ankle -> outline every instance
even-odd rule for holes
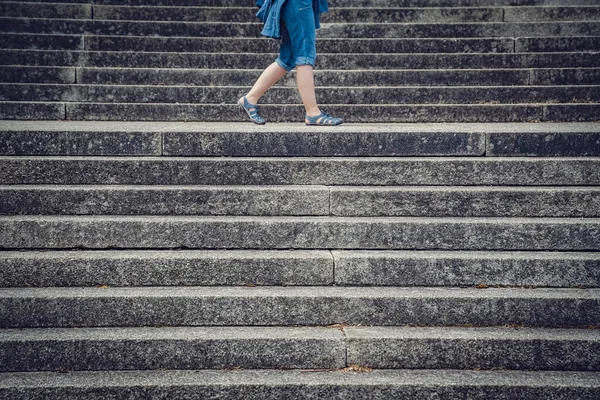
[[[317,106],[316,108],[306,109],[306,115],[312,117],[319,116],[321,113],[320,109]]]
[[[256,104],[258,103],[259,99],[250,95],[246,95],[241,98],[246,97],[246,100],[251,104],[257,105]]]

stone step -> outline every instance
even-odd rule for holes
[[[324,186],[186,186],[73,186],[66,187],[48,186],[39,187],[26,186],[0,186],[0,215],[21,214],[106,215],[255,215],[273,216],[296,215],[316,216],[329,214],[329,189]]]
[[[321,23],[364,22],[408,22],[412,23],[459,22],[504,22],[502,8],[406,8],[350,8],[332,7],[329,11],[321,16]],[[256,22],[257,7],[228,8],[220,7],[181,7],[177,6],[155,7],[123,6],[94,6],[94,20],[126,20],[216,22]],[[597,15],[597,7],[572,7],[572,8],[529,11],[530,19],[523,22],[531,22],[540,19],[548,19],[552,11],[560,19],[568,18],[568,21],[600,19]]]
[[[562,329],[538,329],[458,328],[453,327],[433,328],[390,327],[349,327],[344,329],[347,346],[347,363],[373,368],[414,369],[490,369],[495,368],[533,370],[573,370],[596,371],[600,370],[600,331],[594,329],[584,330]]]
[[[521,22],[544,21],[573,21],[596,20],[600,19],[600,7],[596,6],[553,6],[551,7],[509,7],[503,8],[504,15],[502,19],[506,22]]]
[[[61,84],[76,83],[76,69],[73,67],[45,67],[13,66],[0,66],[0,82],[29,83],[59,83]]]
[[[540,6],[597,5],[597,0],[329,0],[328,3],[331,8],[342,7],[483,7],[506,6]],[[119,6],[123,5],[164,6],[199,6],[222,7],[248,7],[248,2],[245,0],[22,0],[22,2],[75,3],[92,3],[95,5],[115,5]],[[14,0],[0,0],[0,2],[14,2]]]
[[[0,16],[5,17],[47,18],[50,19],[57,17],[67,19],[92,19],[92,4],[64,4],[59,2],[37,4],[34,6],[25,2],[4,1],[0,3]]]
[[[253,368],[345,368],[346,349],[344,333],[337,329],[318,327],[175,327],[149,328],[109,328],[0,330],[0,353],[6,354],[0,367],[1,372],[13,371],[102,370],[196,369]],[[563,347],[571,343],[567,340],[562,340]]]
[[[335,265],[335,284],[355,286],[367,285],[386,286],[513,286],[554,287],[600,287],[600,253],[534,252],[454,252],[426,251],[340,251],[334,250],[332,254]],[[13,276],[21,276],[17,272]]]
[[[524,69],[490,69],[486,70],[361,70],[357,71],[337,70],[315,70],[315,86],[339,86],[346,87],[374,85],[385,86],[504,86],[529,84],[531,71]],[[130,85],[142,82],[146,85],[189,85],[212,86],[236,86],[242,83],[256,81],[263,70],[168,69],[80,68],[77,71],[77,81],[81,84],[106,85]],[[0,67],[0,71],[3,75],[0,79],[5,82],[25,82],[30,81],[44,83],[74,83],[74,74],[72,70],[59,75],[58,67],[15,67]],[[543,85],[552,81],[565,85],[574,84],[583,84],[587,82],[592,85],[600,82],[600,68],[594,69],[536,70],[537,84]],[[278,86],[296,87],[296,75],[293,71],[278,82]],[[49,82],[42,82],[46,74]]]
[[[600,189],[583,187],[533,188],[507,187],[498,188],[476,187],[333,187],[303,186],[67,186],[28,186],[0,186],[0,215],[168,215],[311,216],[327,215],[340,216],[484,217],[600,217]]]
[[[204,251],[110,250],[106,251],[3,251],[0,255],[0,287],[125,286],[229,286],[252,285],[269,286],[278,285],[291,286],[295,285],[388,286],[454,286],[459,287],[485,285],[491,287],[575,287],[585,288],[600,287],[600,252],[545,252],[421,251],[265,251],[214,250]]]
[[[318,185],[337,186],[341,185],[358,186],[428,185],[505,186],[600,186],[600,157],[556,158],[505,157],[425,158],[338,158],[316,157],[249,158],[207,157],[198,158],[134,157],[32,157],[0,156],[0,184],[5,185],[56,184],[65,185],[89,184],[106,185]]]
[[[136,249],[346,249],[498,250],[600,251],[600,218],[420,218],[398,217],[304,217],[226,216],[219,217],[197,216],[0,216],[0,249],[107,249],[111,248]]]
[[[87,286],[103,285],[118,286],[197,286],[284,285],[307,285],[316,286],[333,284],[333,257],[329,251],[181,251],[135,251],[114,250],[110,251],[8,252],[0,252],[0,287]],[[578,282],[590,282],[590,278],[571,276]],[[552,278],[558,282],[558,275]]]
[[[533,53],[443,54],[318,54],[317,69],[351,70],[356,69],[470,69],[511,68],[569,68],[600,67],[600,58],[594,53],[569,52],[549,53]],[[4,49],[0,51],[0,65],[20,65],[98,67],[160,68],[231,69],[263,69],[277,59],[277,54],[233,53],[181,53],[114,51],[113,52]]]
[[[520,325],[535,327],[587,327],[600,325],[600,289],[528,289],[516,288],[486,289],[374,287],[314,287],[310,286],[268,287],[200,287],[53,288],[0,288],[0,328],[70,327],[103,327],[172,326],[270,326],[352,324],[389,326],[413,324],[422,325],[468,325],[479,326]]]
[[[71,35],[55,34],[39,34],[17,33],[3,33],[0,37],[0,48],[5,49],[35,49],[58,50],[84,50],[84,35],[80,34]]]
[[[600,85],[554,86],[542,86],[525,85],[521,86],[450,86],[446,87],[416,86],[408,86],[316,87],[316,94],[321,104],[376,104],[380,105],[393,104],[515,104],[548,103],[600,103]],[[231,104],[250,89],[253,82],[249,80],[242,86],[227,86],[215,87],[211,86],[113,85],[81,84],[56,84],[0,83],[0,101],[59,101],[83,103],[154,103]],[[261,100],[264,104],[301,104],[301,99],[296,87],[273,86]]]
[[[24,33],[5,33],[0,38],[0,49],[24,49],[114,51],[158,52],[205,53],[221,53],[224,48],[236,53],[278,53],[278,45],[277,41],[260,38],[216,38],[168,37],[66,34]],[[588,36],[584,37],[536,37],[514,38],[382,38],[371,39],[355,38],[342,41],[328,38],[318,38],[317,49],[320,59],[322,54],[335,53],[353,54],[368,53],[507,53],[517,52],[521,53],[532,52],[594,52],[600,50],[600,36]]]
[[[325,38],[432,38],[509,37],[582,36],[600,36],[600,21],[559,21],[555,22],[494,22],[472,23],[325,23],[319,31],[319,36]],[[27,18],[0,17],[1,32],[14,33],[47,33],[113,35],[206,37],[260,37],[262,26],[261,22],[251,23],[150,21],[115,21]]]
[[[332,130],[327,127],[307,127],[300,124],[269,124],[258,127],[250,124],[206,123],[92,121],[16,121],[0,120],[0,155],[118,155],[212,156],[423,156],[430,155],[465,156],[591,156],[600,155],[598,144],[600,126],[595,123],[475,124],[379,124],[375,125],[347,124]]]
[[[361,372],[305,370],[242,370],[220,371],[203,370],[195,371],[157,371],[56,372],[0,373],[0,395],[13,400],[29,400],[35,398],[58,398],[68,400],[87,398],[100,399],[109,396],[134,400],[161,398],[176,400],[196,399],[200,393],[207,398],[236,398],[274,400],[285,398],[321,398],[325,392],[328,399],[337,400],[358,400],[368,398],[376,393],[378,399],[386,400],[405,399],[423,400],[438,397],[446,399],[458,399],[468,397],[495,400],[517,399],[596,400],[600,392],[600,374],[596,372],[544,371],[482,371],[430,370],[376,370],[366,373]]]
[[[355,105],[339,104],[326,104],[320,102],[326,112],[341,118],[347,123],[413,123],[422,122],[435,123],[448,122],[452,123],[461,122],[475,123],[482,122],[596,122],[600,121],[600,103],[583,104],[579,103],[545,104],[421,104],[382,105],[362,104]],[[203,104],[133,103],[59,103],[51,107],[48,103],[6,102],[0,108],[0,119],[59,119],[101,121],[191,121],[218,122],[241,122],[250,123],[246,114],[236,105]],[[261,105],[261,115],[271,122],[291,122],[302,123],[304,119],[304,109],[298,105]]]
[[[478,187],[334,187],[330,189],[330,214],[337,216],[415,216],[441,217],[446,216],[475,217],[514,217],[518,216],[537,217],[600,217],[600,189],[586,188],[530,188],[508,187],[496,188]],[[14,206],[23,206],[28,203],[26,196],[11,194],[22,201]],[[54,200],[34,198],[31,202],[35,204],[39,200],[45,203]],[[43,213],[32,206],[32,213]],[[5,198],[11,198],[10,193]]]
[[[597,330],[514,328],[477,328],[347,327],[342,330],[318,327],[164,327],[150,328],[8,329],[0,330],[0,351],[8,354],[0,368],[2,372],[47,371],[184,369],[263,368],[328,369],[343,368],[353,364],[371,368],[404,369],[489,369],[585,371],[598,371],[600,367],[600,337]]]
[[[350,39],[342,41],[335,39],[317,38],[317,51],[319,56],[324,53],[346,53],[344,55],[360,53],[495,53],[509,53],[514,51],[515,38],[423,38],[412,39],[400,38],[374,39]],[[226,48],[229,52],[246,53],[279,53],[279,45],[278,41],[261,38],[200,38],[176,37],[120,36],[90,36],[86,35],[84,39],[85,43],[85,49],[95,51],[126,51],[130,50],[148,52],[212,52],[219,53]],[[534,38],[526,38],[531,47],[536,46],[550,49],[553,40],[557,42],[557,46],[566,51],[563,38],[542,38],[538,41]],[[588,47],[588,51],[596,50],[600,46],[593,40],[598,38],[581,38],[579,48]],[[20,39],[19,35],[26,37],[37,37],[42,35],[32,34],[14,34],[14,39],[10,45],[11,48],[19,48],[15,41]],[[23,40],[24,44],[21,48],[27,48],[32,46],[27,40]],[[56,42],[62,37],[57,36]],[[522,48],[526,46],[523,41]]]

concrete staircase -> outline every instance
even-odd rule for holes
[[[332,12],[324,17],[318,75],[324,108],[352,121],[389,122],[381,124],[347,124],[334,128],[311,128],[296,124],[270,123],[263,127],[229,122],[244,116],[231,104],[273,57],[274,43],[256,37],[261,26],[250,23],[252,1],[139,0],[68,3],[1,2],[0,103],[0,275],[0,398],[12,399],[488,399],[596,399],[600,397],[600,133],[597,102],[599,2],[514,0],[331,0]],[[272,121],[297,121],[302,119],[291,77],[265,99],[265,115]],[[533,123],[460,123],[464,121],[530,121],[562,121]]]
[[[596,0],[331,0],[332,11],[323,17],[323,28],[319,31],[318,98],[324,108],[350,122],[479,122],[600,121],[600,3]],[[204,121],[240,121],[246,118],[233,103],[276,56],[277,42],[258,37],[262,25],[256,20],[253,0],[55,0],[39,3],[0,1],[0,119],[22,119]],[[301,121],[303,116],[292,74],[263,99],[265,116],[271,121]]]

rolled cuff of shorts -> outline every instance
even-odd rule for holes
[[[296,66],[303,65],[310,65],[314,67],[315,63],[315,58],[308,57],[304,56],[300,56],[295,59]]]
[[[282,68],[289,72],[290,71],[295,67],[291,67],[284,63],[281,58],[277,58],[275,62]]]

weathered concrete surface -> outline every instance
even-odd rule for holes
[[[554,253],[526,252],[441,252],[419,251],[332,251],[335,262],[335,283],[341,285],[442,286],[473,286],[477,285],[573,287],[600,287],[600,253],[578,253],[558,252]]]
[[[334,130],[329,127],[318,128],[299,125],[288,125],[276,124],[261,128],[253,126],[227,125],[229,126],[188,123],[177,127],[164,134],[164,154],[172,156],[354,156],[394,156],[417,155],[483,155],[486,137],[481,133],[458,128],[454,129],[453,125],[427,127],[412,125],[346,125]]]
[[[368,287],[349,288],[344,287],[199,287],[100,288],[0,288],[0,328],[48,327],[159,326],[271,326],[351,324],[390,326],[416,324],[448,326],[468,324],[476,326],[521,325],[536,327],[586,327],[600,325],[600,289],[487,289]]]
[[[356,364],[373,368],[398,368],[485,369],[496,368],[538,370],[575,370],[596,371],[600,369],[600,330],[550,329],[464,328],[445,327],[441,328],[385,327],[354,328],[350,327],[343,330],[347,336],[348,356],[348,364]]]
[[[438,158],[324,158],[314,157],[274,158],[227,158],[105,157],[101,158],[85,157],[0,157],[0,182],[4,185],[37,184],[52,184],[169,185],[343,185],[360,186],[431,185],[542,186],[600,186],[600,159],[596,157],[564,158],[525,158],[521,157],[501,158],[490,157]]]
[[[188,369],[247,368],[339,368],[345,366],[346,356],[345,338],[341,330],[324,328],[262,327],[163,327],[159,328],[119,328],[0,330],[0,353],[2,357],[1,371],[114,370]]]
[[[387,217],[375,218],[313,217],[251,217],[137,216],[1,216],[0,221],[0,248],[7,249],[97,249],[116,248],[161,249],[183,248],[190,249],[441,249],[464,250],[563,250],[600,251],[600,219],[520,218],[412,218]]]
[[[566,48],[563,52],[547,53],[477,53],[393,54],[319,54],[318,69],[339,69],[343,70],[362,69],[466,69],[493,68],[579,68],[600,66],[600,60],[594,53],[578,52],[568,52]],[[193,68],[234,69],[261,69],[273,62],[278,55],[274,53],[185,53],[116,51],[110,52],[93,51],[85,52],[72,51],[50,52],[42,50],[29,50],[7,49],[0,51],[0,62],[6,65],[31,65],[64,66],[149,68]]]
[[[341,41],[329,38],[317,38],[317,50],[319,59],[323,53],[343,53],[347,56],[358,53],[507,53],[513,52],[514,46],[514,39],[510,38],[429,38],[409,39],[397,38],[375,39],[364,38]],[[279,49],[277,41],[251,37],[247,38],[168,37],[137,37],[102,35],[85,36],[85,48],[94,51],[121,51],[126,50],[164,52],[217,52],[224,48],[230,48],[234,46],[237,51],[245,53],[277,53]],[[26,35],[34,37],[38,35]]]
[[[89,286],[101,285],[120,286],[168,286],[257,285],[333,285],[333,258],[328,251],[186,251],[119,251],[3,252],[0,255],[0,287],[24,287]]]
[[[600,156],[600,125],[599,123],[597,132],[589,132],[579,133],[575,132],[561,133],[510,133],[490,134],[488,137],[488,146],[486,154],[500,156]]]
[[[502,187],[331,187],[331,214],[338,216],[441,216],[520,217],[600,217],[600,189],[580,187],[546,187],[540,188]]]
[[[0,119],[4,119],[9,120],[13,119],[22,120],[58,120],[65,119],[65,104],[58,102],[0,102]]]
[[[329,214],[329,188],[320,186],[86,186],[29,186],[0,186],[0,215],[24,215],[28,214],[51,215],[239,215],[265,215],[269,216],[296,215],[309,215],[313,216]]]
[[[41,34],[13,33],[3,33],[0,37],[0,46],[4,49],[34,49],[55,50],[84,50],[84,39],[83,35]]]
[[[403,399],[426,400],[438,396],[448,399],[468,398],[478,400],[518,400],[522,399],[585,400],[596,400],[600,391],[600,375],[596,372],[514,371],[489,371],[375,370],[369,373],[336,371],[326,372],[314,372],[265,370],[217,371],[204,370],[200,371],[125,371],[56,373],[52,372],[26,373],[0,373],[0,394],[15,400],[43,400],[50,396],[55,399],[68,400],[78,400],[82,398],[93,400],[106,399],[108,395],[117,398],[127,397],[133,400],[152,398],[166,398],[174,400],[197,400],[209,397],[217,399],[243,398],[250,400],[279,400],[283,398],[350,400],[361,400],[376,395],[378,399],[391,400]]]

